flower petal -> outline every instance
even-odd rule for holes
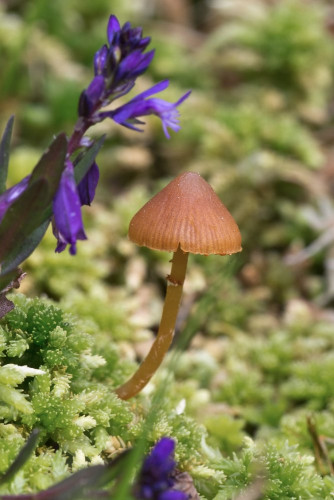
[[[129,124],[136,118],[152,114],[157,115],[162,121],[163,129],[167,138],[171,138],[168,132],[168,127],[177,132],[180,128],[178,120],[179,116],[179,112],[177,106],[183,102],[189,95],[190,91],[185,94],[175,103],[170,103],[162,99],[157,98],[147,99],[141,98],[144,96],[152,95],[153,88],[162,90],[168,81],[164,81],[147,90],[124,105],[112,111],[100,114],[101,119],[108,116],[121,125],[129,127]]]
[[[105,85],[103,75],[99,75],[94,77],[87,89],[84,90],[81,95],[79,101],[79,116],[89,117],[95,109],[97,105],[102,99]]]
[[[143,55],[140,50],[136,50],[132,52],[121,61],[117,69],[115,81],[119,81],[123,79],[129,79],[135,78],[145,71],[148,67],[152,60],[154,56],[154,50],[151,51]]]
[[[113,40],[114,36],[115,33],[120,31],[121,29],[120,24],[116,16],[112,15],[111,15],[108,22],[107,31],[107,37],[109,44],[111,44]]]
[[[164,90],[169,86],[169,80],[167,79],[160,82],[159,82],[145,91],[144,91],[133,98],[132,101],[142,100],[154,94],[159,93]]]
[[[73,256],[76,252],[76,241],[86,239],[83,226],[80,201],[74,178],[73,164],[68,160],[61,178],[58,190],[53,201],[54,225],[54,233],[58,240],[56,252],[60,252],[64,250],[67,244],[70,244],[70,252]]]
[[[188,500],[189,496],[185,493],[181,491],[175,490],[167,490],[159,495],[159,500]]]
[[[174,479],[172,474],[175,468],[176,464],[174,460],[174,452],[175,444],[173,440],[165,436],[154,446],[150,453],[145,459],[141,469],[135,489],[135,497],[139,499],[174,500],[185,500],[189,497],[180,491],[173,489],[174,483]]]
[[[103,71],[107,62],[108,54],[108,49],[107,45],[103,45],[101,49],[100,49],[95,53],[94,60],[94,67],[95,75],[99,75],[103,73]]]
[[[99,169],[95,161],[89,169],[78,185],[77,188],[80,200],[81,205],[90,205],[93,200],[95,195],[95,191],[98,183],[99,177]]]

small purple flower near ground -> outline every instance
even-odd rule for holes
[[[154,447],[149,455],[145,459],[141,470],[139,476],[135,491],[135,495],[138,500],[188,500],[188,495],[173,488],[174,482],[172,475],[176,465],[174,458],[174,452],[175,444],[172,439],[165,437],[160,440]]]

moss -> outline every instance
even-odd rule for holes
[[[38,427],[40,431],[38,450],[8,485],[2,486],[0,492],[26,492],[44,489],[79,468],[112,456],[142,438],[144,421],[150,410],[149,400],[144,398],[141,405],[122,401],[113,392],[113,388],[124,379],[134,368],[133,363],[126,363],[121,358],[118,345],[104,333],[95,328],[92,334],[92,321],[88,322],[88,332],[85,320],[80,320],[65,312],[50,300],[43,299],[28,299],[21,295],[15,295],[13,299],[17,307],[1,320],[2,355],[0,370],[0,412],[4,423],[0,424],[1,446],[0,472],[4,472],[13,461],[32,429]],[[204,466],[206,454],[201,444],[206,434],[205,429],[189,416],[172,408],[169,400],[165,400],[153,417],[154,425],[144,437],[146,449],[164,435],[173,436],[177,443],[176,455],[180,466],[190,471],[195,467]],[[13,352],[13,343],[23,339],[25,345]]]
[[[1,487],[1,493],[15,493],[41,490],[82,467],[113,456],[144,438],[146,449],[164,434],[176,438],[179,467],[191,473],[202,499],[229,500],[258,486],[264,499],[310,498],[328,500],[334,488],[330,473],[333,460],[333,324],[321,309],[306,302],[318,298],[332,278],[323,253],[299,268],[286,266],[285,255],[311,243],[319,231],[304,215],[331,186],[330,156],[322,171],[333,121],[328,103],[333,79],[333,54],[328,2],[281,1],[256,3],[256,8],[231,1],[227,12],[224,2],[194,2],[190,9],[191,28],[170,43],[170,31],[159,24],[155,34],[157,53],[151,72],[155,79],[173,76],[173,84],[193,88],[192,96],[182,106],[182,133],[173,136],[173,148],[161,141],[160,123],[153,122],[146,136],[116,132],[98,159],[101,169],[100,198],[105,204],[93,204],[85,214],[88,240],[78,245],[78,258],[54,253],[55,241],[50,231],[25,266],[29,276],[21,285],[29,295],[48,295],[60,303],[15,296],[16,309],[0,323],[0,472],[7,470],[35,425],[42,429],[38,449],[11,482]],[[43,1],[5,7],[0,23],[0,44],[3,52],[1,89],[19,111],[19,147],[13,152],[10,184],[21,178],[41,147],[56,130],[68,129],[75,96],[87,83],[85,64],[91,65],[91,55],[105,40],[105,18],[114,10],[123,19],[146,24],[161,12],[136,11],[136,2],[88,1],[54,2],[50,8]],[[163,368],[139,397],[128,403],[117,400],[112,391],[134,371],[144,348],[139,341],[151,339],[156,328],[167,260],[171,257],[135,248],[125,240],[130,217],[157,189],[182,168],[201,172],[210,181],[241,226],[244,251],[237,259],[191,257],[197,276],[187,276],[183,316],[188,316],[178,329],[191,345],[179,358],[173,381]],[[162,384],[166,390],[152,419],[151,400]],[[310,431],[310,418],[326,455],[319,454]],[[3,101],[1,120],[8,111],[7,101]],[[116,146],[127,144],[126,156]],[[15,102],[16,96],[24,96],[24,102]],[[145,159],[137,159],[138,147]],[[136,146],[130,155],[129,141]]]
[[[12,443],[2,457],[2,472],[6,469],[14,458],[32,428],[38,427],[41,431],[39,454],[29,461],[30,466],[24,469],[24,488],[40,489],[46,487],[42,480],[43,472],[50,468],[48,485],[60,476],[52,471],[63,463],[65,472],[68,468],[66,464],[69,453],[73,455],[80,449],[90,461],[105,449],[106,443],[96,446],[93,430],[97,428],[105,428],[108,436],[122,434],[126,440],[129,436],[128,427],[134,418],[127,403],[121,401],[111,393],[113,385],[112,371],[114,366],[119,374],[122,370],[117,357],[109,361],[110,377],[102,385],[94,375],[95,370],[106,364],[106,360],[95,351],[93,336],[85,331],[85,323],[75,319],[47,300],[27,299],[19,295],[14,297],[16,308],[2,320],[3,354],[0,376],[1,410],[5,423],[2,428],[13,431],[6,434]],[[48,446],[53,442],[59,450],[56,455]],[[40,471],[37,475],[38,465],[33,465],[36,460],[40,462]],[[36,471],[32,472],[34,466]]]

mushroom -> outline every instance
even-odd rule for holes
[[[230,255],[241,251],[241,237],[239,229],[233,218],[211,187],[198,173],[187,172],[180,175],[173,180],[138,211],[130,222],[129,233],[129,239],[140,246],[144,246],[154,249],[173,252],[171,273],[167,277],[167,290],[160,324],[157,336],[148,354],[132,377],[115,391],[121,399],[125,400],[134,396],[142,390],[160,365],[172,342],[176,320],[181,298],[189,253],[207,255],[211,254]]]

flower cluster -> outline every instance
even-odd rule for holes
[[[144,52],[150,42],[150,37],[143,37],[142,28],[132,28],[128,22],[121,27],[116,17],[111,15],[107,27],[107,44],[97,51],[94,58],[94,78],[80,96],[78,110],[78,119],[68,143],[67,158],[57,192],[53,200],[53,230],[58,242],[55,252],[61,252],[70,244],[70,254],[76,254],[76,241],[86,239],[81,214],[81,205],[91,205],[99,178],[99,170],[95,160],[79,184],[75,182],[74,173],[76,158],[72,155],[79,150],[87,150],[94,143],[83,135],[91,126],[109,117],[119,124],[137,131],[141,131],[140,126],[144,124],[139,118],[148,115],[156,115],[161,119],[165,136],[169,138],[168,128],[178,132],[180,127],[178,120],[179,114],[177,107],[189,96],[189,91],[175,103],[170,103],[162,99],[151,96],[162,91],[169,85],[169,80],[164,80],[122,105],[111,110],[102,110],[117,98],[125,95],[134,87],[137,77],[147,70],[154,56],[154,50]],[[27,187],[29,181],[28,177],[0,195],[0,222],[6,211]]]
[[[173,489],[174,481],[172,477],[176,464],[173,457],[174,453],[175,444],[172,439],[165,437],[158,442],[146,458],[142,466],[136,488],[135,495],[138,500],[188,500],[188,495],[179,490]]]
[[[79,115],[81,119],[78,123],[78,131],[102,120],[109,118],[122,125],[140,132],[138,125],[143,124],[138,118],[146,115],[155,114],[161,118],[165,134],[169,139],[168,127],[175,131],[179,130],[177,106],[189,96],[189,91],[175,103],[170,103],[161,99],[149,97],[164,90],[169,84],[168,80],[163,81],[135,97],[127,103],[111,111],[101,111],[101,109],[118,98],[126,94],[134,87],[136,79],[139,75],[146,71],[154,56],[154,50],[144,52],[150,42],[150,37],[142,38],[142,28],[132,28],[129,22],[121,28],[116,16],[111,16],[108,23],[107,32],[108,45],[104,45],[95,55],[94,62],[94,68],[95,76],[87,89],[82,92],[79,102]],[[74,143],[77,139],[76,134],[71,138]]]

